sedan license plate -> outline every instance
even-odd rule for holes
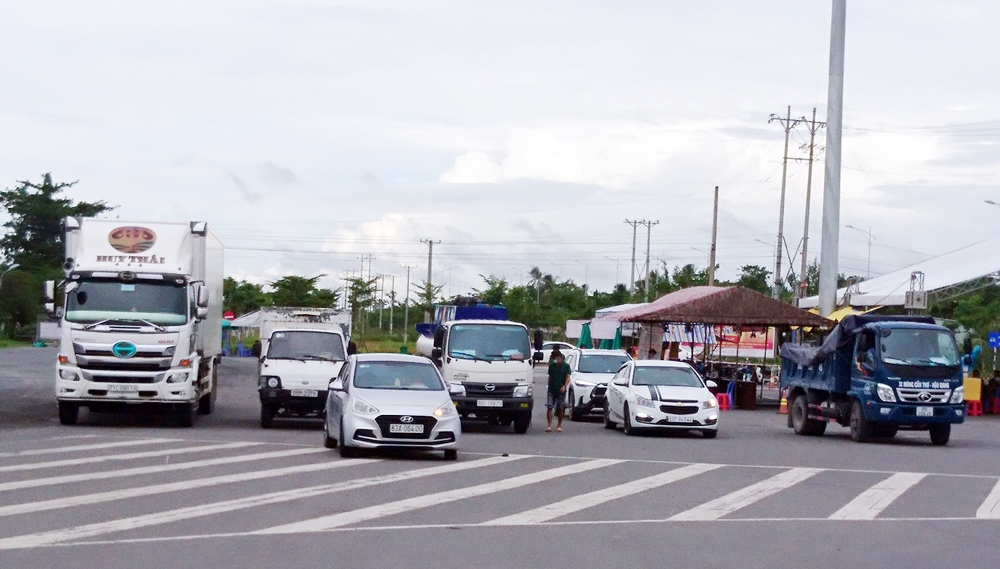
[[[295,389],[291,391],[291,396],[296,397],[318,397],[318,391],[316,390]]]
[[[918,406],[916,409],[916,416],[921,417],[929,417],[933,416],[934,412],[932,407],[922,406]]]
[[[424,431],[424,425],[420,424],[390,424],[389,433],[401,433],[422,434]]]
[[[693,423],[693,418],[689,416],[679,415],[667,415],[667,421],[670,423]]]
[[[486,399],[486,400],[481,399],[477,401],[477,407],[503,407],[503,401],[501,400]]]
[[[108,386],[108,392],[134,392],[138,391],[138,385],[132,384],[112,384]]]

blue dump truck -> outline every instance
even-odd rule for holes
[[[931,317],[855,315],[846,317],[829,333],[820,346],[810,346],[787,343],[781,347],[781,386],[789,404],[788,425],[797,435],[818,436],[824,433],[828,422],[834,421],[850,428],[851,438],[858,442],[895,436],[899,429],[928,430],[933,445],[946,445],[950,437],[951,425],[963,422],[965,415],[962,360],[953,334],[948,328],[936,325]],[[965,343],[966,354],[972,349],[968,339]]]

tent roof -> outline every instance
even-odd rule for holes
[[[236,328],[252,328],[259,327],[261,318],[261,310],[257,310],[242,315],[231,321],[231,327]]]
[[[905,294],[910,290],[911,273],[918,271],[924,273],[924,290],[928,292],[943,289],[993,274],[1000,271],[1000,239],[993,239],[977,243],[877,277],[857,283],[857,292],[852,291],[846,303],[855,306],[896,305],[905,305]],[[802,298],[799,304],[803,309],[818,306],[818,296]],[[845,296],[847,288],[841,288],[836,292],[838,304]]]
[[[834,324],[826,319],[749,289],[737,286],[728,287],[700,286],[687,288],[666,295],[651,303],[602,317],[628,322],[667,322],[741,325],[830,327]]]

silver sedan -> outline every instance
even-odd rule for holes
[[[408,448],[424,450],[443,450],[445,459],[456,460],[461,432],[460,420],[437,367],[425,357],[391,354],[363,354],[350,356],[338,376],[329,384],[324,429],[324,443],[327,448],[340,447],[341,456],[354,457],[364,448]]]

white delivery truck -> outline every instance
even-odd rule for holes
[[[533,362],[541,359],[541,331],[535,331],[534,352],[527,327],[520,323],[508,321],[505,307],[470,303],[466,305],[437,307],[437,322],[433,324],[418,324],[417,329],[421,334],[417,340],[418,353],[429,358],[439,366],[460,416],[466,420],[486,421],[491,424],[507,426],[512,424],[516,433],[525,433],[530,425],[534,400],[533,387]]]
[[[253,353],[258,359],[258,389],[261,405],[260,423],[262,428],[270,428],[275,417],[322,417],[326,404],[329,382],[338,375],[347,355],[354,351],[350,342],[351,326],[351,312],[329,308],[269,307],[261,309],[260,332],[260,343],[253,346]]]
[[[181,426],[192,426],[194,409],[205,415],[213,411],[217,390],[217,369],[221,355],[222,315],[223,246],[205,222],[153,223],[125,222],[115,219],[71,217],[64,219],[65,279],[60,285],[65,302],[57,312],[54,305],[56,282],[46,282],[46,309],[61,319],[60,349],[57,360],[55,390],[61,424],[76,424],[80,406],[95,412],[118,411],[140,406],[152,411],[167,410],[173,413]]]

